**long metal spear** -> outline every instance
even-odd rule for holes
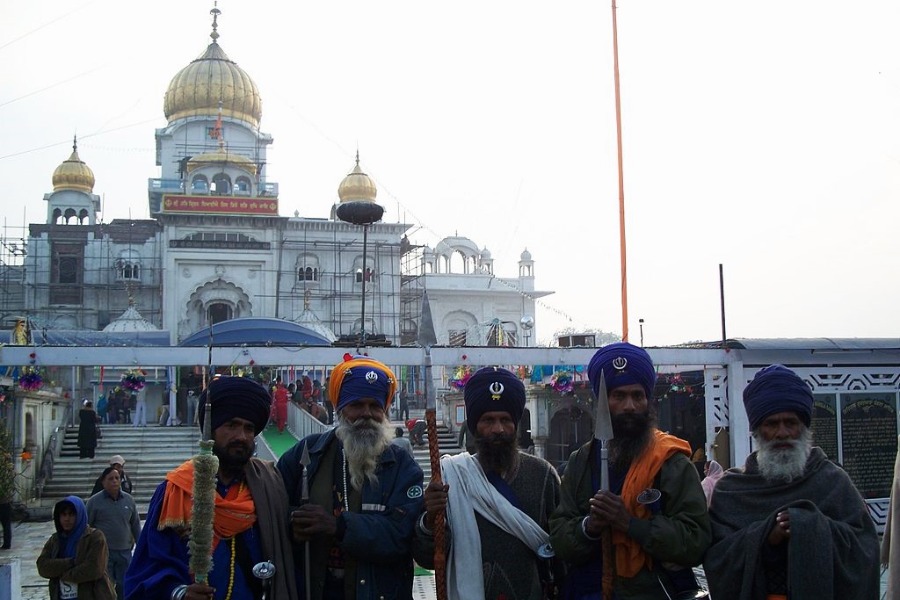
[[[418,343],[425,348],[424,365],[424,381],[426,404],[425,414],[427,431],[432,482],[442,483],[438,439],[436,425],[436,405],[435,394],[432,376],[432,366],[431,347],[437,343],[430,306],[426,291],[423,295]],[[445,515],[442,510],[435,518],[434,525],[434,559],[436,600],[447,600],[445,533]]]
[[[600,489],[606,491],[610,489],[609,475],[608,446],[609,442],[614,436],[609,407],[608,395],[605,378],[605,372],[601,369],[595,414],[594,438],[600,445]],[[601,536],[602,565],[603,569],[602,580],[602,588],[603,600],[610,600],[612,596],[612,562],[613,558],[611,532],[609,526],[604,526]]]

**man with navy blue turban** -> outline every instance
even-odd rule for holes
[[[434,526],[436,515],[445,510],[449,545],[447,556],[447,598],[476,599],[540,600],[549,596],[561,571],[549,550],[548,520],[559,498],[559,477],[548,462],[519,450],[517,432],[525,408],[526,394],[522,381],[508,370],[498,367],[486,367],[477,371],[465,384],[466,427],[475,438],[477,452],[441,457],[442,484],[432,480],[425,492],[425,510],[417,524],[415,558],[420,565],[432,569],[434,561]]]
[[[188,460],[168,473],[152,497],[131,563],[125,575],[124,594],[130,600],[188,600],[194,598],[255,598],[260,596],[262,583],[253,573],[253,566],[265,560],[274,561],[275,573],[270,583],[275,598],[296,598],[296,581],[292,573],[292,547],[289,535],[287,496],[282,479],[272,463],[255,458],[255,438],[265,427],[269,418],[271,398],[267,389],[248,378],[221,376],[212,380],[200,397],[200,428],[206,420],[205,405],[210,404],[209,422],[218,464],[215,485],[212,554],[212,566],[207,583],[197,581],[189,569],[189,546],[193,515],[194,460]]]
[[[291,508],[291,528],[296,550],[296,570],[313,600],[337,598],[412,598],[413,566],[411,548],[414,525],[422,506],[423,472],[409,452],[392,443],[394,428],[386,416],[397,388],[396,376],[388,366],[368,356],[349,357],[335,366],[328,381],[328,398],[335,407],[336,428],[305,437],[280,458],[277,465],[288,491]]]
[[[690,567],[699,564],[711,540],[706,500],[696,469],[690,461],[691,448],[687,442],[658,430],[654,425],[653,396],[656,374],[651,358],[644,349],[627,343],[615,343],[600,348],[591,359],[587,372],[595,395],[606,391],[614,436],[609,442],[609,490],[600,490],[600,442],[592,440],[573,453],[567,464],[561,490],[561,500],[551,520],[551,542],[557,553],[570,565],[563,597],[577,599],[613,597],[623,600],[683,597],[678,594],[697,587]],[[603,535],[610,539],[609,560],[604,562]]]
[[[743,400],[756,450],[747,458],[743,468],[731,469],[720,478],[713,491],[710,507],[713,542],[703,563],[713,597],[740,600],[762,600],[768,598],[851,598],[865,600],[879,599],[879,548],[874,524],[860,495],[843,469],[831,462],[821,449],[812,445],[810,425],[814,397],[811,388],[793,371],[779,364],[761,369],[744,389]]]

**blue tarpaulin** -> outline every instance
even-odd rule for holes
[[[247,317],[224,321],[198,331],[192,334],[179,344],[183,347],[204,347],[210,345],[214,347],[266,346],[332,346],[331,341],[310,329],[287,320],[259,317]]]

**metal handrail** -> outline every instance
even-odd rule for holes
[[[57,425],[50,437],[43,453],[38,474],[35,481],[35,486],[38,500],[42,497],[42,492],[47,480],[52,479],[55,460],[59,455],[62,444],[60,440],[60,431],[64,438],[66,427],[65,423],[68,423],[73,412],[72,406],[67,404],[60,421],[61,425]]]

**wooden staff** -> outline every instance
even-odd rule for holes
[[[431,347],[426,345],[424,362],[425,370],[426,409],[425,413],[432,481],[442,484],[439,449],[436,424],[436,404],[433,383],[431,382],[432,370]],[[437,600],[447,600],[447,594],[445,536],[445,511],[440,511],[434,518],[434,561],[436,594]]]
[[[426,403],[425,413],[432,481],[442,484],[439,450],[436,425],[436,407],[435,394],[432,377],[432,368],[431,347],[437,343],[427,291],[423,291],[421,311],[417,342],[425,350],[424,361],[424,383]],[[433,533],[435,546],[434,555],[435,578],[436,596],[437,600],[447,600],[446,559],[445,542],[446,538],[445,513],[442,509],[435,517]]]

